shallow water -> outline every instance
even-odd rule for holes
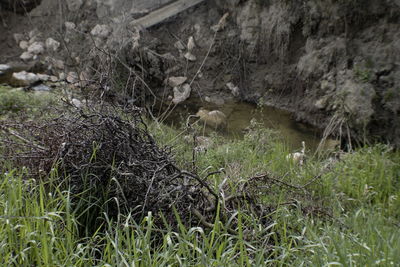
[[[281,134],[284,141],[292,150],[297,150],[301,148],[301,142],[305,140],[307,150],[315,151],[321,139],[321,131],[306,124],[295,121],[289,112],[271,107],[264,106],[260,108],[252,104],[241,102],[227,102],[223,105],[219,106],[204,102],[198,99],[190,99],[187,103],[176,106],[165,120],[166,124],[178,126],[184,122],[189,115],[194,115],[201,106],[209,110],[219,110],[225,113],[227,117],[227,126],[226,130],[219,130],[221,134],[230,138],[239,138],[243,136],[245,131],[250,125],[250,120],[255,119],[267,128],[278,130]],[[206,134],[212,130],[208,129]],[[165,105],[162,110],[166,110]],[[154,115],[159,115],[162,113],[157,113]]]

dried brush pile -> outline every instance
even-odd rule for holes
[[[173,223],[176,219],[172,208],[176,208],[183,220],[204,220],[203,215],[210,211],[217,197],[205,182],[196,175],[179,169],[174,163],[169,147],[159,147],[147,130],[147,126],[142,119],[140,110],[135,110],[129,114],[129,120],[118,116],[116,112],[84,112],[66,113],[57,118],[40,122],[35,121],[20,123],[3,121],[0,125],[0,149],[1,153],[0,166],[6,166],[6,162],[10,162],[14,166],[25,166],[33,177],[45,179],[53,169],[57,169],[59,182],[64,188],[71,191],[74,203],[85,203],[82,209],[87,211],[85,224],[92,223],[94,219],[106,212],[109,217],[114,217],[118,214],[131,212],[132,216],[139,221],[144,216],[151,212],[155,215],[162,213],[169,223]]]

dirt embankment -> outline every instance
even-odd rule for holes
[[[285,1],[279,0],[220,0],[209,1],[176,16],[157,26],[138,32],[131,27],[133,19],[149,11],[137,10],[128,16],[124,10],[105,17],[98,17],[95,1],[89,1],[72,14],[66,7],[58,19],[75,23],[76,28],[71,32],[54,17],[52,25],[61,33],[57,37],[66,39],[65,48],[58,55],[63,56],[69,68],[84,64],[97,67],[108,65],[92,50],[106,49],[119,57],[115,68],[125,75],[117,74],[111,85],[134,91],[148,86],[166,96],[173,95],[172,88],[164,85],[164,80],[170,76],[186,76],[191,85],[191,96],[218,102],[221,97],[233,97],[230,90],[237,88],[235,95],[245,100],[275,106],[292,111],[297,119],[308,122],[320,128],[327,128],[328,132],[352,137],[361,141],[377,139],[400,145],[400,32],[399,28],[400,8],[398,1],[392,0],[381,1],[369,0],[336,1],[330,0]],[[93,38],[87,36],[96,24],[108,25],[110,34]],[[40,7],[32,12],[55,14],[61,10],[58,5],[45,9],[48,1],[43,1]],[[191,61],[186,56],[188,39],[192,36],[195,41]],[[216,33],[215,26],[225,13],[229,13],[224,26]],[[130,77],[129,83],[122,80],[126,76]],[[92,49],[94,42],[97,47]]]
[[[253,100],[261,99],[265,102],[274,105],[284,107],[295,112],[296,117],[323,128],[327,127],[338,134],[349,126],[353,137],[360,139],[376,137],[382,140],[387,140],[400,145],[400,121],[398,116],[400,109],[400,33],[399,29],[400,7],[398,1],[320,1],[310,0],[306,1],[237,1],[233,3],[229,1],[219,1],[219,6],[231,11],[232,21],[237,27],[239,38],[244,45],[247,56],[245,61],[247,74],[241,84],[245,98]]]

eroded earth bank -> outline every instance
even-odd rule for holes
[[[168,5],[171,1],[83,0],[53,1],[1,0],[0,50],[0,64],[6,64],[11,68],[3,67],[2,75],[15,70],[47,74],[22,83],[25,87],[44,79],[58,84],[66,83],[83,91],[89,88],[99,91],[98,97],[106,96],[115,100],[140,105],[155,97],[171,105],[184,105],[189,98],[220,107],[227,101],[238,99],[288,110],[297,120],[309,123],[331,134],[363,142],[378,140],[400,146],[400,116],[400,32],[399,28],[400,4],[399,0],[336,0],[283,1],[279,0],[185,1],[192,6],[179,14],[178,7],[168,10],[173,15],[163,21],[157,10]]]

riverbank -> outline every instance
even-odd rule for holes
[[[185,170],[198,174],[222,199],[249,186],[254,191],[249,191],[258,205],[252,213],[245,208],[228,218],[223,217],[222,211],[234,204],[226,199],[216,211],[213,220],[205,222],[195,220],[180,222],[174,225],[156,223],[159,213],[147,214],[139,221],[132,219],[133,214],[111,212],[113,220],[106,213],[97,215],[104,223],[97,229],[91,229],[92,225],[79,224],[87,210],[76,204],[76,197],[70,190],[60,190],[63,183],[58,183],[63,171],[55,168],[40,179],[34,179],[23,166],[1,164],[0,183],[0,237],[4,244],[0,249],[0,264],[5,265],[16,265],[34,264],[38,266],[61,265],[88,266],[121,265],[129,266],[132,262],[142,266],[170,264],[187,265],[249,266],[254,265],[323,265],[337,263],[344,265],[377,265],[392,266],[399,262],[400,237],[398,230],[400,215],[399,152],[386,145],[360,148],[353,152],[321,155],[315,158],[309,150],[304,151],[305,160],[301,166],[287,157],[292,151],[283,143],[281,134],[255,124],[241,140],[229,140],[218,135],[210,135],[211,144],[205,149],[196,149],[196,143],[184,136],[199,136],[201,128],[185,129],[175,129],[153,121],[148,121],[147,128],[160,147],[169,147],[176,165]],[[93,161],[102,155],[101,147],[94,146],[92,151],[88,151]],[[18,110],[10,109],[5,111],[9,115],[27,112],[28,106]],[[35,122],[39,118],[45,105],[36,110]],[[90,198],[83,205],[91,207]],[[108,201],[126,201],[116,199]]]

